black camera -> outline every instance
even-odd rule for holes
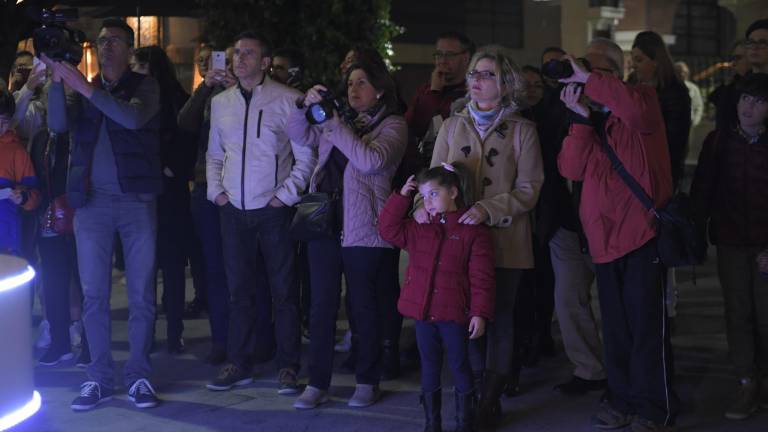
[[[337,111],[342,119],[348,122],[352,121],[357,117],[357,113],[348,104],[345,98],[337,96],[330,90],[326,91],[318,91],[323,98],[320,102],[309,105],[306,113],[306,117],[309,123],[313,125],[321,124],[333,117],[334,108]]]
[[[542,65],[542,74],[547,78],[555,80],[566,79],[573,75],[574,71],[570,61],[566,59],[562,60],[553,59]],[[576,60],[589,71],[591,67],[588,61],[584,58],[580,58]]]
[[[65,61],[74,65],[78,65],[82,59],[83,53],[82,43],[86,40],[83,32],[66,27],[65,23],[79,19],[77,9],[63,9],[54,11],[43,9],[39,16],[39,20],[43,25],[39,28],[35,29],[33,33],[33,46],[37,56],[44,54],[53,61]]]

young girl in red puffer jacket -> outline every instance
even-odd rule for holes
[[[494,253],[489,228],[483,225],[467,225],[462,218],[467,209],[461,209],[461,180],[453,166],[445,164],[422,172],[415,178],[411,176],[399,193],[393,193],[389,198],[380,216],[379,230],[383,239],[409,252],[409,263],[398,303],[398,309],[404,316],[416,319],[416,337],[421,359],[422,403],[425,411],[426,423],[425,431],[441,431],[441,397],[440,380],[443,354],[445,350],[455,384],[457,431],[473,431],[473,405],[475,389],[467,354],[468,339],[480,338],[485,331],[486,321],[493,318],[495,290]],[[430,217],[430,223],[420,224],[407,216],[411,201],[410,196],[417,188],[424,200],[424,206]]]

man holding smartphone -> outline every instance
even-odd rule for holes
[[[32,70],[34,55],[28,51],[17,51],[12,68],[9,83],[11,92],[19,91],[27,81]]]
[[[194,173],[194,184],[191,194],[191,208],[194,227],[200,240],[204,262],[206,282],[205,298],[195,300],[207,303],[212,346],[205,360],[209,364],[218,366],[226,361],[226,354],[229,314],[229,294],[224,267],[222,244],[218,207],[207,199],[206,156],[210,126],[210,107],[212,98],[237,83],[236,79],[228,70],[226,63],[226,55],[215,57],[224,59],[224,64],[219,60],[214,64],[214,53],[225,53],[206,45],[200,48],[197,59],[198,72],[204,79],[179,112],[177,121],[180,129],[196,135],[197,139],[189,144],[196,146],[197,156]]]

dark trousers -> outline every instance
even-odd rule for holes
[[[184,328],[183,321],[183,315],[185,303],[186,275],[185,271],[189,250],[191,233],[193,228],[190,211],[190,196],[187,182],[179,179],[164,177],[164,193],[158,197],[157,206],[158,215],[157,270],[162,272],[163,284],[162,304],[166,315],[167,325],[167,336],[169,344],[178,342],[181,337]]]
[[[399,353],[399,342],[402,328],[403,318],[397,309],[397,303],[400,291],[399,276],[400,249],[393,249],[386,252],[386,259],[390,260],[389,266],[395,270],[394,275],[388,277],[393,285],[391,290],[385,291],[386,299],[384,299],[384,306],[387,312],[386,323],[382,336],[384,341],[389,341],[389,348]]]
[[[207,303],[212,343],[219,348],[225,349],[227,345],[227,338],[229,323],[229,293],[224,265],[219,210],[206,196],[206,184],[196,184],[191,195],[191,204],[192,216],[196,233],[201,245],[206,283],[205,299]]]
[[[393,265],[395,261],[392,259],[393,249],[385,248],[353,247],[343,247],[342,252],[346,278],[351,294],[352,309],[358,336],[358,343],[356,363],[356,383],[378,385],[382,372],[381,343],[388,330],[394,327],[393,321],[397,319],[393,314],[399,294],[396,290],[397,267]]]
[[[343,269],[340,240],[336,239],[321,239],[307,242],[306,247],[310,273],[310,302],[309,327],[311,331],[309,353],[309,385],[321,389],[328,389],[330,385],[333,366],[335,335],[337,315],[340,301],[341,281]]]
[[[310,329],[310,323],[311,297],[309,265],[306,242],[297,243],[296,258],[296,270],[298,277],[298,281],[300,288],[301,324],[304,329]]]
[[[392,293],[394,286],[392,279],[397,277],[397,269],[392,267],[391,249],[362,247],[342,247],[337,239],[312,240],[306,244],[310,267],[311,304],[310,323],[311,334],[310,347],[310,385],[322,389],[329,388],[332,374],[336,321],[340,298],[342,272],[346,278],[351,304],[351,314],[355,321],[358,338],[356,365],[356,379],[359,384],[378,384],[381,374],[380,352],[383,329],[391,323],[391,297],[396,299],[397,293]]]
[[[71,344],[69,335],[70,315],[70,286],[77,273],[77,261],[74,237],[70,235],[62,235],[53,237],[40,237],[38,241],[38,249],[40,257],[40,268],[42,272],[42,286],[46,300],[45,305],[46,316],[50,324],[51,340],[51,349],[56,351],[69,352]]]
[[[488,324],[486,336],[470,341],[469,349],[472,371],[479,372],[486,369],[504,376],[511,374],[515,352],[515,317],[514,313],[518,287],[524,270],[518,269],[512,269],[496,268],[496,284],[495,319]]]
[[[206,265],[201,242],[197,234],[194,221],[192,223],[192,230],[188,232],[190,235],[188,249],[188,259],[194,292],[194,300],[203,304],[207,308],[207,284]],[[190,216],[192,210],[191,199],[190,201]],[[220,229],[216,229],[218,230],[220,236]]]
[[[664,269],[658,257],[655,239],[634,251],[609,263],[595,265],[603,327],[607,379],[611,396],[609,400],[614,409],[625,413],[634,414],[661,424],[672,424],[677,411],[677,399],[672,390],[671,348],[663,284]]]
[[[291,368],[298,371],[299,367],[301,341],[300,336],[299,293],[295,270],[295,245],[288,232],[293,213],[290,207],[272,208],[268,207],[252,210],[239,210],[229,203],[220,208],[222,241],[227,279],[230,292],[230,317],[227,352],[230,361],[247,370],[251,368],[252,362],[260,357],[264,360],[269,358],[272,343],[276,341],[276,361],[278,368]],[[264,282],[254,271],[263,265],[268,283]],[[274,331],[272,322],[274,312]]]
[[[538,245],[538,241],[534,238],[535,269],[533,269],[535,290],[535,336],[539,338],[539,342],[550,343],[552,339],[551,331],[552,327],[552,320],[554,309],[554,272],[548,243],[543,245]]]
[[[758,375],[768,376],[768,278],[760,274],[756,260],[757,255],[765,248],[753,246],[740,246],[718,245],[717,252],[718,272],[724,298],[727,335],[730,356],[739,377],[758,378]],[[768,392],[768,388],[760,391]]]
[[[460,324],[452,321],[428,322],[417,320],[415,324],[416,338],[421,360],[421,380],[422,392],[429,393],[439,390],[441,386],[441,377],[443,354],[445,352],[449,367],[452,372],[456,390],[461,394],[467,394],[474,390],[474,383],[471,369],[469,363],[467,350],[468,342],[468,325]]]

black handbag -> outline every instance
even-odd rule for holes
[[[668,267],[675,267],[690,266],[700,264],[705,260],[707,252],[707,245],[698,232],[692,216],[689,198],[686,193],[677,193],[664,208],[655,208],[652,200],[635,179],[626,169],[608,142],[603,127],[596,127],[598,132],[603,148],[610,160],[613,168],[645,208],[655,216],[657,221],[657,247],[660,259]]]
[[[338,216],[337,211],[339,197],[335,194],[318,192],[303,195],[299,203],[295,205],[296,211],[290,226],[289,232],[293,239],[297,241],[308,241],[322,239],[330,239],[335,236]]]

